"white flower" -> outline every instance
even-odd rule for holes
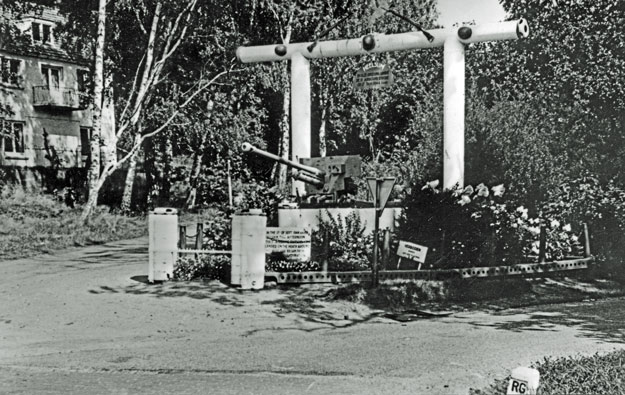
[[[504,192],[505,192],[505,188],[503,184],[499,184],[501,185],[493,186],[491,189],[494,195],[495,196],[499,196],[497,197],[503,196]]]
[[[471,202],[471,201],[470,197],[466,195],[462,195],[459,201],[457,202],[462,206]]]
[[[425,186],[423,186],[422,190],[428,189],[428,188],[432,189],[436,189],[439,186],[440,182],[439,180],[432,180],[434,181],[427,182]]]
[[[472,186],[470,185],[466,187],[465,187],[463,191],[463,195],[464,194],[470,195],[474,193],[474,190]]]
[[[554,219],[555,220],[552,220],[550,224],[551,228],[555,229],[559,227],[560,226],[560,222]]]
[[[488,197],[489,195],[489,191],[485,184],[481,183],[476,187],[477,191],[477,195],[481,197]]]
[[[540,228],[536,226],[532,227],[527,227],[528,231],[534,235],[536,235],[540,234]]]
[[[522,206],[519,206],[516,210],[517,213],[521,214],[521,218],[526,219],[528,219],[528,209]]]
[[[571,225],[569,224],[567,224],[563,226],[562,230],[566,232],[571,232]]]
[[[578,236],[574,235],[571,235],[571,239],[573,242],[577,242],[579,240]]]

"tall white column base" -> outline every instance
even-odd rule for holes
[[[457,38],[452,36],[447,38],[444,44],[444,112],[443,161],[443,189],[449,189],[454,188],[456,184],[464,188],[464,152],[465,148],[464,133],[465,101],[465,47]]]
[[[311,95],[310,72],[310,64],[308,59],[298,52],[293,54],[291,58],[291,160],[298,161],[302,158],[311,158]],[[293,180],[292,186],[292,192],[295,196],[297,192],[302,197],[305,193],[305,183]]]

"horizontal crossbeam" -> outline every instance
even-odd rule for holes
[[[372,34],[375,42],[372,48],[367,49],[367,45],[363,45],[363,38],[367,36],[349,39],[322,41],[313,46],[313,42],[239,47],[236,52],[237,57],[241,62],[248,63],[290,60],[294,53],[299,53],[308,59],[333,57],[358,56],[373,53],[381,53],[426,48],[442,47],[448,38],[454,37],[464,44],[490,41],[507,40],[514,40],[527,37],[529,33],[529,26],[524,19],[510,21],[463,27],[427,30],[434,38],[431,42],[420,32],[416,31],[396,34]],[[314,48],[309,52],[309,47]]]

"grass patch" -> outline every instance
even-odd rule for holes
[[[440,281],[422,280],[411,281],[401,280],[385,281],[375,288],[366,283],[345,285],[338,288],[332,295],[335,299],[347,300],[356,303],[365,304],[373,308],[396,311],[409,309],[435,303],[441,306],[456,304],[461,305],[471,303],[499,300],[505,297],[515,298],[531,291],[531,286],[524,279],[490,280],[471,281],[461,280],[444,280]]]
[[[548,278],[525,279],[527,278],[501,278],[470,280],[455,280],[433,281],[420,280],[414,281],[397,280],[384,282],[374,289],[367,283],[341,285],[331,293],[331,298],[365,304],[372,308],[394,311],[406,310],[424,306],[446,308],[490,308],[501,309],[523,307],[544,304],[587,300],[623,295],[625,287],[622,283],[598,279],[560,278],[556,279]]]
[[[50,196],[37,193],[25,192],[21,188],[5,187],[0,193],[0,260],[7,260],[27,257],[73,246],[81,246],[137,237],[146,235],[148,229],[145,217],[128,217],[108,212],[108,208],[98,207],[93,213],[88,222],[84,224],[80,222],[81,207],[70,208]]]
[[[578,356],[554,359],[548,358],[532,366],[540,371],[540,385],[539,390],[541,395],[578,394],[610,394],[614,395],[625,394],[625,351],[622,350],[603,355],[596,354],[586,357]],[[470,395],[486,395],[505,394],[510,376],[505,379],[497,380],[489,387],[485,389],[474,389],[470,390]]]

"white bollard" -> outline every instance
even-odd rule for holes
[[[172,208],[155,208],[149,215],[149,257],[148,280],[149,282],[170,280],[173,276],[174,264],[178,255],[178,245],[177,241],[178,233],[178,219],[177,210]]]
[[[242,289],[261,289],[264,287],[265,261],[266,217],[263,215],[261,210],[250,210],[250,212],[236,215],[233,216],[232,225],[232,249],[231,272],[231,285],[240,285]]]
[[[536,395],[538,390],[540,375],[539,371],[535,369],[526,367],[517,367],[511,371],[511,377],[507,391],[507,395]]]

